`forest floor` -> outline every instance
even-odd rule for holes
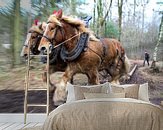
[[[0,113],[23,113],[24,109],[24,95],[25,77],[25,73],[26,71],[24,66],[11,70],[10,72],[0,73]],[[160,105],[160,101],[163,101],[163,70],[162,70],[158,73],[153,73],[153,71],[146,65],[144,68],[142,65],[143,61],[139,60],[131,60],[132,65],[137,64],[138,66],[135,72],[131,78],[131,79],[125,82],[121,82],[121,84],[130,83],[135,83],[140,84],[148,82],[149,84],[149,93],[150,101],[155,104]],[[31,91],[29,94],[28,102],[33,103],[45,103],[46,101],[46,92],[44,91]],[[40,87],[44,86],[45,88],[45,84],[42,81],[40,73],[41,73],[41,71],[36,74],[37,73],[31,73],[30,84],[33,87]],[[79,74],[74,77],[74,84],[79,84],[86,85],[87,83],[87,77],[84,75]],[[63,73],[59,72],[57,72],[51,76],[51,81],[54,83],[60,82],[59,81]],[[31,113],[33,112],[36,113],[45,112],[45,109],[41,107],[42,108],[35,107],[31,107],[27,110]],[[51,111],[55,108],[53,104],[52,99],[53,94],[51,91],[50,96],[50,111]],[[40,70],[43,68],[39,68]]]

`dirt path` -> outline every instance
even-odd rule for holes
[[[23,113],[24,95],[24,82],[25,68],[21,68],[12,70],[11,72],[5,74],[0,76],[0,113]],[[151,73],[149,67],[143,67],[142,65],[142,61],[132,61],[132,64],[138,63],[138,67],[136,71],[130,80],[126,82],[121,82],[121,84],[130,83],[137,83],[139,84],[147,82],[149,83],[149,91],[150,101],[155,104],[160,104],[160,101],[163,100],[163,72],[157,73]],[[40,91],[31,91],[29,94],[29,102],[32,103],[42,103],[46,102],[46,92]],[[74,81],[75,84],[79,84],[86,85],[87,83],[87,77],[83,75],[76,75]],[[39,86],[44,86],[44,85],[40,79],[42,79],[40,77],[33,75],[31,78],[31,83],[34,87]],[[59,72],[57,73],[52,75],[51,78],[53,83],[57,83],[62,75],[63,74]],[[31,107],[28,112],[33,112],[37,113],[41,112],[45,112],[45,108]],[[52,99],[53,94],[51,91],[50,96],[50,111],[54,109],[55,108],[53,104]]]
[[[163,101],[163,69],[160,69],[160,73],[153,73],[152,69],[146,65],[147,66],[142,66],[143,61],[142,60],[138,60],[136,61],[131,61],[132,64],[138,64],[138,68],[132,77],[127,83],[136,83],[140,84],[148,82],[149,86],[149,93],[150,101],[155,104],[160,105],[160,102]]]

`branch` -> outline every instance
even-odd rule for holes
[[[103,19],[100,24],[101,24],[102,27],[108,15],[112,4],[112,0],[110,2],[110,3],[109,7]]]

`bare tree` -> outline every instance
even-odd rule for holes
[[[110,0],[110,4],[107,10],[105,15],[104,16],[104,17],[101,21],[100,25],[103,26],[105,21],[106,21],[106,19],[108,15],[112,5],[112,0]]]
[[[141,4],[142,2],[142,33],[144,30],[144,22],[145,12],[146,6],[149,2],[149,0],[142,0]]]
[[[151,67],[155,68],[156,66],[157,57],[158,55],[157,56],[158,50],[158,48],[160,44],[163,44],[163,11],[162,13],[161,21],[160,25],[158,38],[154,51],[153,55],[153,59]]]
[[[134,0],[134,7],[133,20],[133,24],[135,24],[136,11],[136,0]]]
[[[96,0],[94,0],[94,4],[93,13],[93,30],[95,27],[96,15]]]
[[[103,36],[105,31],[104,32],[105,29],[105,25],[104,27],[107,18],[109,14],[111,8],[112,2],[112,0],[109,1],[109,7],[108,4],[107,6],[108,2],[106,4],[106,0],[105,2],[102,0],[96,0],[98,1],[94,0],[95,3],[96,1],[95,5],[96,3],[97,13],[97,21],[95,22],[97,22],[96,26],[97,30],[96,29],[96,34],[100,36]],[[96,12],[94,9],[94,14]]]

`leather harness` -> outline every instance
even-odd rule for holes
[[[66,62],[67,61],[72,61],[78,58],[80,55],[85,49],[86,47],[87,49],[88,38],[89,40],[89,34],[87,33],[82,33],[80,36],[80,37],[74,49],[70,52],[66,51],[66,49],[63,45],[61,49],[60,55],[62,59],[62,60]]]

